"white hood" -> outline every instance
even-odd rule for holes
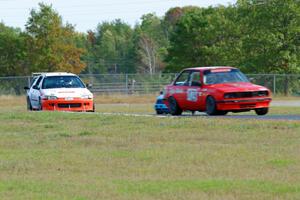
[[[81,98],[83,96],[88,95],[92,95],[92,93],[86,88],[57,88],[53,89],[43,89],[42,91],[43,95],[48,96],[56,96],[58,98],[65,98],[69,97],[74,98]]]

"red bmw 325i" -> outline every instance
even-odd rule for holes
[[[177,77],[173,83],[165,87],[164,94],[164,101],[169,108],[172,115],[181,115],[183,111],[191,111],[193,112],[198,111],[202,112],[204,111],[209,115],[225,115],[229,112],[243,112],[253,110],[255,111],[257,115],[264,115],[268,113],[270,103],[272,100],[270,90],[265,87],[253,84],[246,77],[239,69],[231,67],[199,67],[195,68],[188,68],[183,70]]]

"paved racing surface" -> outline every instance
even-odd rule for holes
[[[247,119],[264,120],[277,120],[286,121],[284,120],[293,121],[300,121],[300,115],[267,115],[263,116],[251,115],[229,115],[231,114],[224,116],[208,116],[204,114],[202,115],[195,115],[198,116],[205,116],[209,118],[222,118],[239,119]]]
[[[185,118],[192,117],[199,117],[210,118],[237,119],[246,119],[261,120],[290,121],[300,121],[300,115],[267,115],[263,116],[251,115],[233,115],[235,114],[229,115],[231,114],[224,116],[208,116],[207,114],[203,113],[197,113],[194,115],[187,113],[182,114],[184,115],[178,116],[165,115],[147,114],[125,113],[102,113],[98,112],[100,113],[95,113],[93,114],[106,115],[114,115],[123,116],[142,117],[149,117],[168,118],[182,118],[187,117]]]
[[[286,107],[300,107],[300,98],[298,101],[294,100],[286,101],[277,101],[279,100],[273,101],[271,103],[271,107],[283,106]]]
[[[197,112],[195,113],[197,114],[193,115],[192,114],[187,112],[183,113],[183,115],[179,116],[163,115],[159,115],[146,113],[145,114],[141,113],[112,113],[114,112],[108,113],[97,112],[95,113],[88,113],[88,114],[109,115],[129,116],[138,117],[148,117],[169,118],[174,118],[195,117],[213,118],[236,119],[243,119],[248,120],[246,119],[259,120],[263,120],[284,121],[299,121],[300,123],[300,115],[277,115],[268,114],[264,116],[258,116],[254,114],[253,115],[247,114],[235,114],[229,113],[228,115],[224,116],[209,116],[205,113],[201,112]],[[283,106],[284,107],[300,107],[300,101],[290,100],[292,101],[273,101],[271,105],[273,107]]]

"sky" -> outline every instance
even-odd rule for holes
[[[178,6],[182,7],[183,6],[191,5],[203,7],[221,5],[235,4],[236,0],[43,0],[42,2],[49,4],[52,4],[53,8],[63,17],[64,22],[68,22],[75,25],[77,31],[85,32],[88,30],[95,30],[98,23],[105,21],[111,21],[118,18],[127,23],[133,26],[138,23],[142,15],[148,13],[155,13],[159,16],[163,16],[166,11],[170,8]],[[5,23],[8,26],[18,27],[23,29],[29,16],[30,10],[33,8],[38,8],[38,4],[42,0],[0,0],[0,21]]]

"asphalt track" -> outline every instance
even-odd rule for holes
[[[110,113],[108,112],[104,113],[100,112],[97,112],[93,113],[89,113],[87,114],[106,115],[124,116],[141,117],[147,117],[168,118],[188,118],[192,117],[205,118],[214,118],[219,119],[217,118],[228,119],[240,119],[245,120],[249,119],[254,120],[259,120],[280,121],[295,121],[300,122],[300,112],[299,115],[276,115],[268,114],[264,116],[260,116],[253,114],[254,115],[248,114],[235,114],[229,113],[228,115],[224,116],[209,116],[205,113],[201,112],[196,112],[193,116],[192,114],[187,112],[183,113],[184,114],[180,116],[162,115],[151,114],[145,113],[146,114],[140,113],[116,113],[112,112]],[[300,101],[276,101],[272,102],[271,107],[276,107],[280,106],[287,107],[300,107]]]
[[[219,119],[217,118],[228,119],[243,119],[248,120],[246,119],[259,120],[279,121],[299,121],[300,123],[300,115],[267,115],[263,116],[251,115],[233,115],[235,114],[229,115],[231,114],[224,116],[208,116],[207,114],[203,113],[197,113],[194,115],[187,113],[182,114],[184,115],[178,116],[165,115],[147,114],[127,113],[95,113],[93,114],[104,115],[110,115],[123,116],[142,117],[148,117],[167,118],[192,118],[190,117],[196,118],[194,117],[203,118],[212,118]]]

